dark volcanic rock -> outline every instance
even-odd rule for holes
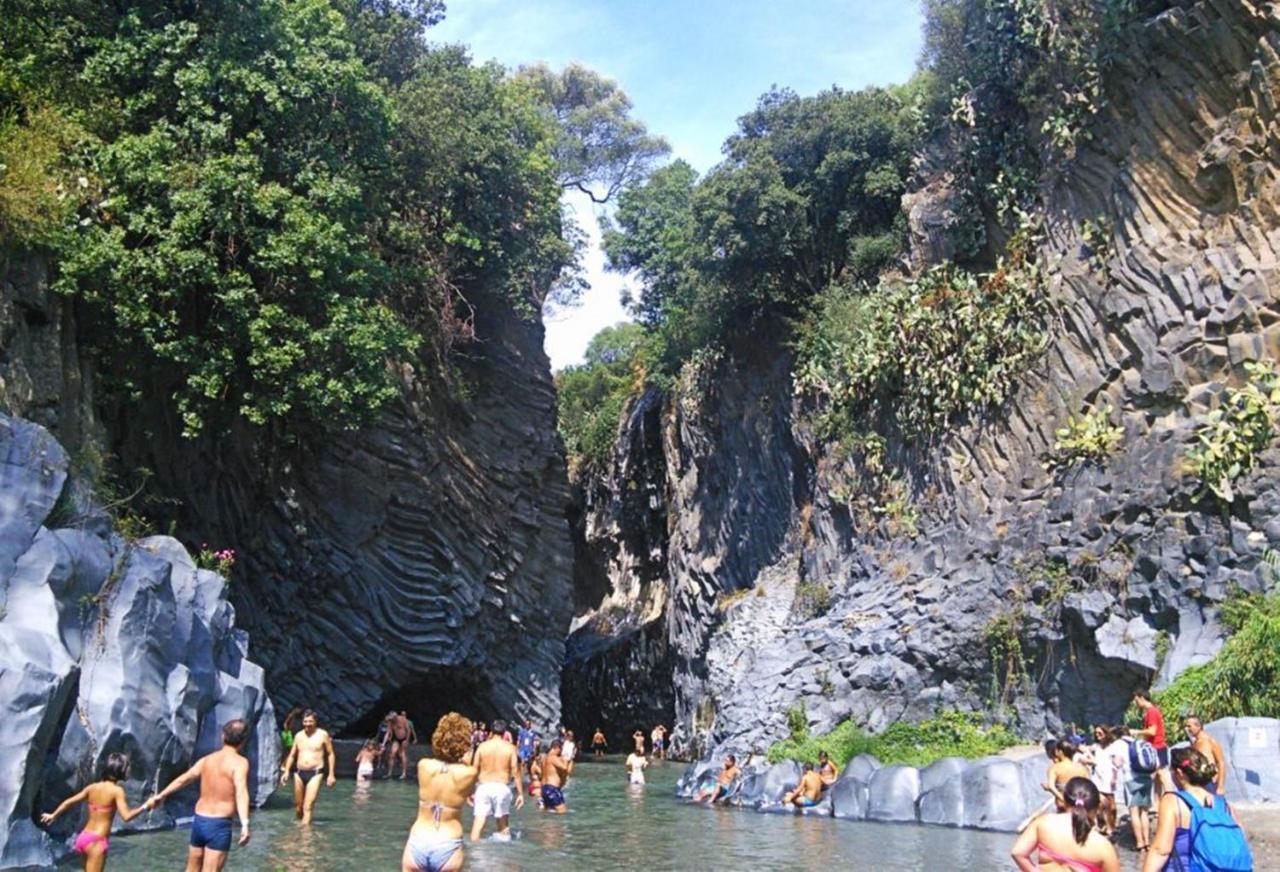
[[[123,752],[131,757],[132,773],[126,789],[135,804],[191,765],[196,756],[220,747],[220,725],[234,718],[246,718],[255,729],[246,751],[254,765],[251,789],[255,803],[263,803],[273,788],[280,754],[273,709],[263,687],[263,671],[247,659],[247,635],[235,627],[234,612],[225,599],[225,581],[213,572],[197,570],[183,547],[169,537],[153,537],[128,544],[118,536],[46,527],[66,479],[67,455],[42,427],[0,414],[0,614],[0,811],[6,822],[0,833],[0,867],[49,864],[66,851],[60,840],[71,832],[72,815],[59,822],[51,839],[31,822],[93,778],[108,753]],[[172,799],[166,811],[174,815],[190,814],[194,793]],[[173,818],[159,811],[138,820],[134,827],[163,826]]]

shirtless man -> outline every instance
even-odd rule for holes
[[[651,737],[653,756],[657,759],[666,759],[665,740],[667,731],[665,727],[661,725],[657,725],[652,729]]]
[[[820,776],[814,769],[813,764],[806,762],[803,766],[803,772],[801,780],[797,787],[785,795],[783,799],[783,805],[793,804],[798,808],[815,806],[819,802],[824,785]]]
[[[828,788],[835,783],[839,776],[839,768],[830,760],[826,751],[819,751],[819,762],[817,770],[818,775],[822,782],[824,789]]]
[[[645,740],[643,732],[641,730],[637,729],[632,736],[636,753],[643,756],[645,752]]]
[[[1207,759],[1214,763],[1217,773],[1214,783],[1208,788],[1214,793],[1220,796],[1225,796],[1225,786],[1227,765],[1222,747],[1219,742],[1207,733],[1204,729],[1201,719],[1197,716],[1191,715],[1184,720],[1184,728],[1193,749],[1199,752]]]
[[[223,748],[200,759],[192,767],[147,801],[146,806],[151,811],[170,795],[199,779],[200,791],[191,828],[186,872],[217,872],[224,867],[231,844],[233,815],[239,818],[241,831],[238,843],[242,848],[250,841],[248,780],[249,762],[240,752],[250,733],[244,720],[237,719],[223,725]]]
[[[303,716],[303,730],[295,738],[294,745],[282,768],[281,785],[288,783],[291,768],[296,764],[293,780],[296,817],[304,824],[310,824],[314,807],[320,790],[321,778],[325,776],[327,762],[327,785],[332,788],[336,782],[336,757],[331,738],[326,731],[318,727],[318,717],[314,711],[308,709]]]
[[[563,744],[562,739],[557,739],[552,742],[548,751],[543,759],[541,772],[543,781],[540,797],[543,810],[563,815],[566,811],[563,793],[563,788],[569,777],[571,769],[569,764],[561,755]]]
[[[470,834],[471,842],[480,840],[488,817],[492,816],[496,822],[495,841],[510,841],[509,818],[513,795],[510,782],[515,782],[515,807],[520,810],[524,803],[521,769],[515,746],[504,738],[505,723],[499,720],[493,722],[491,735],[475,749],[471,762],[478,771],[478,782],[474,799],[474,818]]]
[[[724,796],[734,780],[740,774],[735,755],[730,754],[726,756],[723,768],[718,776],[716,785],[710,792],[702,791],[695,798],[696,802],[706,801],[711,805]]]
[[[607,740],[601,729],[598,726],[592,737],[592,747],[596,760],[604,758],[607,745]]]
[[[412,723],[407,717],[407,713],[402,711],[398,713],[390,712],[387,719],[388,729],[383,741],[384,750],[390,743],[390,754],[388,758],[387,769],[388,778],[392,775],[397,757],[401,764],[401,772],[400,779],[404,781],[407,777],[408,759],[408,746],[411,741],[416,743],[417,739]]]

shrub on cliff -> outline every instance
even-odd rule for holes
[[[582,464],[602,464],[607,460],[615,442],[623,411],[628,401],[644,383],[652,355],[650,338],[640,324],[623,323],[602,330],[589,343],[583,364],[568,367],[556,374],[555,381],[558,394],[557,419],[559,431],[571,460],[572,471],[576,473]]]
[[[841,768],[860,753],[875,756],[883,764],[903,764],[922,767],[944,757],[957,756],[973,759],[989,755],[1018,743],[1017,737],[1003,727],[986,725],[975,713],[944,712],[931,719],[917,723],[896,722],[879,734],[868,734],[851,721],[845,721],[827,734],[811,738],[804,729],[798,733],[793,724],[791,738],[775,743],[766,754],[770,763],[788,759],[817,764],[819,751],[825,751]]]

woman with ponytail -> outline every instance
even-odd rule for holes
[[[1160,799],[1155,836],[1142,868],[1143,872],[1160,872],[1167,869],[1176,872],[1206,867],[1206,860],[1211,862],[1210,869],[1250,870],[1253,866],[1244,832],[1225,798],[1216,796],[1209,789],[1215,782],[1217,771],[1215,764],[1201,753],[1189,747],[1178,747],[1171,751],[1171,769],[1176,790],[1166,792]],[[1197,841],[1193,842],[1193,831],[1198,832]]]
[[[1061,795],[1066,811],[1041,817],[1020,835],[1013,848],[1011,854],[1018,868],[1024,872],[1119,872],[1120,867],[1117,853],[1112,843],[1095,829],[1100,806],[1100,793],[1090,779],[1083,777],[1071,777],[1062,788]],[[1038,862],[1030,859],[1037,854]]]

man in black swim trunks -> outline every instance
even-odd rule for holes
[[[190,834],[186,872],[217,872],[223,868],[231,847],[233,815],[238,816],[241,824],[241,833],[238,843],[243,848],[250,840],[248,779],[250,763],[240,752],[250,733],[244,720],[236,719],[223,726],[223,748],[202,758],[184,774],[175,779],[145,804],[152,811],[167,797],[194,781],[200,780],[200,796],[197,802]]]
[[[563,787],[569,777],[571,770],[570,764],[561,756],[563,741],[558,738],[551,743],[549,751],[543,759],[542,770],[542,782],[540,808],[558,814],[564,814],[566,810],[563,792]]]
[[[304,824],[310,824],[314,807],[319,793],[322,777],[327,774],[326,784],[332,788],[336,782],[336,757],[332,741],[328,733],[318,727],[318,717],[314,711],[308,710],[303,715],[303,731],[296,735],[294,745],[282,768],[281,785],[288,782],[290,771],[296,761],[296,771],[293,778],[296,817]]]

